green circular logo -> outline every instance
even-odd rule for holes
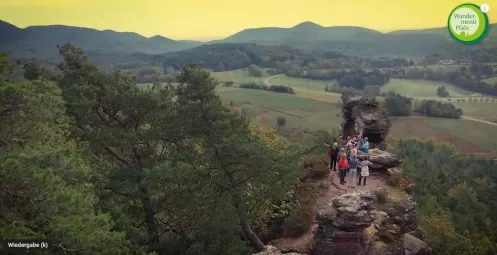
[[[486,14],[481,11],[479,6],[470,3],[466,3],[458,6],[451,12],[448,21],[448,28],[449,32],[454,39],[459,42],[465,44],[474,44],[479,42],[486,35],[488,28],[488,18]]]

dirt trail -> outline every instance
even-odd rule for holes
[[[497,126],[497,123],[487,121],[483,120],[470,117],[462,116],[460,117],[463,119],[479,122],[495,126]]]
[[[272,79],[280,76],[282,76],[285,74],[281,74],[277,75],[271,76],[265,79],[264,82],[265,85],[269,86],[272,85],[268,82]]]
[[[349,187],[348,175],[345,177],[348,182],[341,186],[338,174],[338,172],[331,172],[325,181],[330,182],[328,189],[317,201],[316,206],[316,210],[314,210],[313,219],[313,223],[307,232],[300,236],[293,238],[287,237],[279,239],[274,245],[276,247],[282,252],[291,251],[307,254],[312,249],[314,234],[317,229],[318,225],[315,219],[317,210],[327,205],[332,198],[349,192],[367,190],[374,190],[379,187],[386,185],[386,181],[387,175],[378,173],[373,170],[370,170],[370,175],[367,179],[367,182],[365,186],[357,186],[354,188]]]

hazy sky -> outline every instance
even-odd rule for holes
[[[118,31],[132,31],[147,36],[159,34],[174,39],[194,39],[205,40],[226,37],[245,28],[274,26],[283,27],[290,27],[304,21],[311,21],[324,26],[346,25],[359,26],[385,31],[446,26],[448,16],[451,10],[459,4],[471,2],[468,0],[308,0],[175,0],[12,0],[0,0],[0,18],[17,26],[22,27],[33,25],[41,25],[58,24],[87,27],[99,29],[112,29]],[[497,0],[473,1],[478,5],[485,3],[490,4],[489,18],[491,23],[497,22]]]

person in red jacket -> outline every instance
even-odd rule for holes
[[[345,180],[345,176],[348,166],[348,162],[346,156],[347,155],[342,155],[338,162],[339,172],[340,180],[340,184],[343,185],[346,183]]]
[[[328,152],[328,156],[330,156],[330,161],[329,170],[332,171],[336,171],[336,166],[338,159],[339,150],[338,145],[335,141],[330,147],[330,145],[325,143],[325,147],[326,145],[329,149]]]

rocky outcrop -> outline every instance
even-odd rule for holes
[[[397,156],[393,154],[386,151],[383,151],[379,149],[371,149],[367,155],[369,159],[373,164],[370,168],[381,170],[379,169],[386,170],[392,168],[399,167],[402,162]],[[358,157],[364,157],[364,154],[359,153]]]
[[[324,208],[318,211],[317,220],[319,225],[314,238],[315,245],[313,254],[332,254],[337,255],[344,254],[362,254],[369,254],[371,247],[371,242],[370,237],[366,230],[375,220],[375,215],[373,211],[375,198],[373,193],[367,191],[365,192],[358,192],[348,193],[335,198]]]
[[[418,229],[417,222],[417,217],[416,204],[410,195],[404,193],[399,191],[396,191],[397,194],[390,194],[391,198],[391,202],[386,203],[380,207],[382,212],[386,213],[386,216],[381,224],[387,226],[389,232],[394,235],[400,235],[405,234]]]
[[[265,247],[265,250],[259,253],[253,255],[282,255],[284,254],[275,247],[270,245]],[[291,253],[284,253],[287,255],[307,255],[305,254],[293,253],[293,252]]]
[[[347,193],[335,198],[324,208],[318,210],[317,220],[319,225],[314,238],[315,242],[313,254],[346,254],[350,255],[381,254],[399,255],[404,254],[431,254],[431,251],[423,240],[408,233],[424,236],[418,227],[417,220],[416,204],[410,195],[398,190],[381,187],[376,192],[366,191]],[[381,193],[389,194],[380,199]]]
[[[410,234],[405,234],[403,237],[404,244],[405,248],[404,254],[407,255],[427,255],[432,254],[432,251],[430,247],[423,241],[417,238]]]
[[[415,209],[416,205],[411,196],[399,190],[381,187],[376,191],[360,191],[347,193],[332,199],[323,207],[318,209],[316,219],[318,223],[318,227],[314,235],[313,255],[397,255],[430,255],[432,251],[423,240],[424,235],[417,225],[417,214]],[[267,246],[266,250],[256,255],[282,255],[281,251],[272,246]],[[300,255],[297,253],[283,253],[287,254]]]
[[[357,136],[357,134],[361,134],[369,139],[370,143],[378,145],[385,141],[391,125],[386,112],[379,107],[379,104],[374,97],[353,96],[349,97],[343,96],[343,105],[342,109],[343,119],[342,128],[344,137],[349,136]]]

